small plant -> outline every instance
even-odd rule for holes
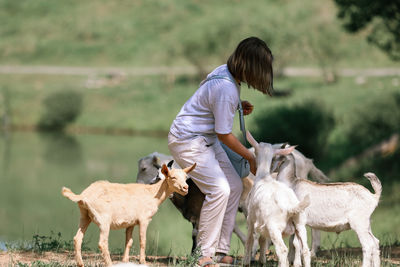
[[[33,247],[32,242],[33,241],[25,241],[17,240],[19,241],[15,241],[7,242],[5,243],[6,251],[31,251]]]
[[[193,252],[192,254],[188,256],[185,260],[180,261],[177,265],[177,266],[181,266],[185,267],[187,266],[189,267],[196,266],[200,257],[201,257],[201,253],[200,248],[197,247]]]
[[[32,248],[31,249],[33,252],[40,253],[47,251],[53,251],[58,252],[61,250],[66,250],[71,251],[74,249],[74,245],[72,240],[67,241],[63,240],[62,239],[61,234],[59,231],[56,235],[52,230],[49,236],[43,235],[39,235],[37,234],[33,236],[32,244]],[[82,250],[89,250],[86,244],[84,242],[82,245]]]
[[[38,260],[39,261],[35,261],[30,264],[22,263],[18,261],[15,266],[18,267],[60,267],[75,266],[73,265],[65,265],[58,262],[51,262],[49,263]]]
[[[60,231],[54,238],[54,234],[52,231],[50,236],[44,236],[36,234],[33,237],[33,250],[34,252],[38,252],[40,253],[46,251],[59,251],[59,250],[61,246],[61,235]]]

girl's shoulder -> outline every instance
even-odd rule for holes
[[[215,83],[210,83],[210,84],[208,88],[209,96],[216,102],[229,102],[233,104],[234,105],[236,105],[239,99],[239,92],[237,87],[233,83],[226,80],[220,80],[218,81],[213,82]]]

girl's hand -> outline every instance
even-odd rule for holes
[[[246,101],[242,101],[241,104],[242,104],[243,112],[244,115],[248,115],[251,114],[254,108],[254,107],[250,102]]]

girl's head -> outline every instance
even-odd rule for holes
[[[235,79],[245,82],[250,86],[262,92],[262,93],[272,95],[273,91],[273,70],[272,65],[273,57],[270,50],[264,41],[256,37],[250,37],[241,41],[233,53],[229,58],[227,62],[228,69]]]

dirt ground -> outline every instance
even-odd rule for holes
[[[0,252],[0,267],[7,266],[7,267],[16,266],[21,266],[21,264],[28,264],[29,267],[34,262],[51,263],[58,263],[64,265],[71,266],[75,266],[74,253],[70,251],[60,252],[49,252],[39,253],[15,251],[13,252]],[[350,257],[361,256],[362,252],[360,248],[340,248],[340,249],[320,251],[318,258],[313,260],[323,263],[328,262],[333,257]],[[162,267],[167,266],[176,266],[180,261],[182,267],[182,261],[185,259],[163,256],[147,256],[146,261],[149,266],[158,266]],[[400,266],[400,247],[382,247],[381,250],[382,263],[386,262],[396,266]],[[101,255],[99,253],[89,252],[84,252],[83,257],[84,261],[87,266],[103,266]],[[112,259],[114,264],[121,261],[121,255],[112,255]],[[130,262],[134,263],[138,263],[138,256],[130,256]],[[275,255],[269,255],[268,260],[271,261],[277,261]]]

